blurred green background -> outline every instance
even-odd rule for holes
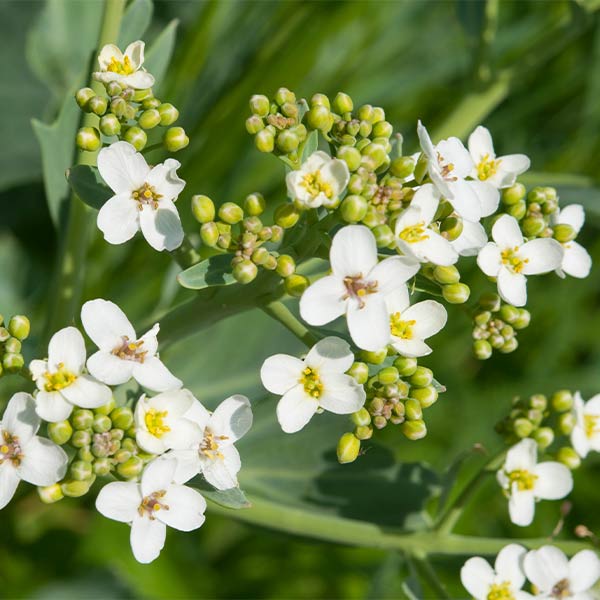
[[[598,159],[600,148],[600,28],[595,1],[499,2],[495,37],[486,36],[485,1],[315,2],[157,1],[150,21],[147,0],[125,19],[125,42],[143,34],[149,47],[158,39],[155,66],[173,49],[173,59],[155,93],[178,107],[192,144],[178,155],[189,193],[206,193],[220,203],[260,190],[272,205],[285,197],[281,162],[256,152],[244,128],[248,96],[287,86],[300,96],[347,91],[356,102],[384,106],[389,120],[405,135],[406,150],[416,151],[416,120],[421,118],[436,137],[453,134],[465,138],[479,122],[491,129],[498,154],[524,152],[532,158],[532,172],[522,179],[527,184],[557,185],[563,203],[580,202],[586,206],[587,222],[580,240],[599,263],[600,201]],[[479,442],[492,449],[500,445],[492,427],[507,411],[512,396],[579,388],[586,398],[600,391],[600,326],[598,272],[595,266],[589,279],[561,281],[554,275],[530,281],[531,326],[519,335],[520,349],[482,364],[471,357],[470,324],[461,307],[451,307],[448,327],[434,339],[435,354],[423,361],[449,389],[427,413],[429,435],[420,442],[409,442],[397,431],[387,429],[356,464],[340,467],[333,456],[337,438],[348,426],[344,418],[321,417],[294,437],[283,434],[274,421],[275,400],[264,395],[257,376],[260,363],[273,352],[300,352],[302,348],[282,327],[257,310],[226,320],[166,349],[162,356],[201,401],[212,407],[232,392],[248,393],[256,407],[256,427],[239,446],[244,463],[240,480],[249,497],[313,514],[335,515],[409,529],[418,527],[421,504],[444,484],[443,474],[455,456]],[[245,523],[252,516],[211,514],[202,530],[187,535],[170,531],[165,550],[152,566],[137,565],[130,553],[127,528],[95,514],[92,499],[65,500],[54,506],[41,505],[35,492],[22,486],[15,500],[0,513],[0,598],[408,598],[404,584],[414,576],[400,554],[300,538]],[[24,312],[32,317],[33,334],[25,350],[27,360],[44,351],[43,331],[57,250],[63,234],[55,229],[45,200],[41,157],[31,118],[50,125],[65,106],[54,130],[37,125],[51,143],[54,164],[72,164],[77,115],[68,96],[85,84],[87,65],[97,39],[102,10],[101,0],[0,0],[0,140],[0,313]],[[87,264],[84,299],[101,296],[119,303],[139,327],[192,294],[178,289],[170,257],[155,254],[143,241],[109,247],[94,229]],[[509,525],[505,499],[491,480],[481,489],[459,523],[460,534],[500,536],[549,536],[560,517],[558,501],[539,504],[534,525],[523,530]],[[600,463],[593,455],[575,475],[576,486],[564,528],[566,538],[580,522],[599,534],[598,485]],[[464,558],[433,557],[453,598],[465,597],[457,575]],[[490,288],[471,260],[464,261],[464,278],[475,292]],[[22,382],[6,377],[0,381],[0,406]],[[194,227],[184,196],[178,205],[188,227]],[[272,528],[283,524],[274,514]]]

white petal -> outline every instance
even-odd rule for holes
[[[377,282],[377,291],[386,295],[401,287],[405,287],[404,283],[414,276],[418,271],[420,267],[419,263],[409,258],[403,257],[390,257],[378,263],[371,271],[368,276],[368,280]]]
[[[453,165],[452,176],[463,179],[471,174],[474,166],[473,159],[459,138],[453,136],[439,142],[436,146],[436,152],[440,154],[446,162]]]
[[[498,172],[490,178],[490,182],[500,188],[505,188],[514,185],[517,176],[528,170],[530,166],[530,160],[525,154],[512,154],[499,157],[499,165]]]
[[[5,462],[0,465],[0,509],[4,508],[10,501],[13,497],[20,480],[16,470],[10,462]]]
[[[458,258],[457,252],[448,240],[429,229],[427,232],[428,237],[424,240],[410,245],[414,253],[418,255],[422,261],[424,258],[426,261],[431,262],[436,265],[445,266],[449,266],[457,262]]]
[[[419,339],[403,339],[392,336],[391,344],[400,355],[407,357],[415,357],[413,358],[424,356],[431,354],[432,350],[425,342]]]
[[[576,593],[588,591],[593,587],[600,577],[600,560],[594,551],[590,550],[582,550],[573,556],[569,562],[568,568],[569,572],[569,577],[571,592]]]
[[[478,126],[470,135],[468,139],[468,148],[474,163],[479,164],[484,157],[495,158],[495,154],[491,135],[488,129],[482,126]]]
[[[525,261],[522,272],[525,275],[547,273],[557,268],[561,265],[563,257],[563,246],[555,240],[538,238],[526,243],[519,249],[519,254]]]
[[[173,450],[164,455],[165,458],[174,459],[176,460],[177,465],[173,479],[176,484],[184,484],[200,473],[201,465],[200,459],[197,450]]]
[[[451,242],[452,245],[457,252],[462,256],[476,256],[479,252],[486,244],[489,241],[485,230],[481,224],[464,220],[462,232],[457,239]]]
[[[387,311],[384,298],[380,293],[368,295],[365,299],[365,303],[361,309],[357,303],[351,304],[348,308],[347,317],[348,329],[354,343],[360,348],[371,351],[377,351],[385,347],[389,341],[390,335],[389,317]]]
[[[139,341],[142,342],[143,350],[147,352],[147,356],[153,356],[156,354],[158,347],[158,343],[157,336],[160,330],[160,327],[158,323],[155,323],[152,328],[141,337]]]
[[[497,277],[502,265],[501,252],[497,244],[493,242],[488,242],[479,252],[477,258],[477,263],[481,270],[488,276],[493,277]]]
[[[328,163],[332,160],[330,156],[325,152],[317,150],[310,155],[303,163],[301,166],[300,172],[304,174],[307,173],[313,173],[321,169],[324,165]]]
[[[410,303],[408,287],[405,285],[398,288],[385,296],[385,302],[389,315],[398,312],[402,313],[406,309],[409,307]]]
[[[498,292],[504,301],[517,307],[525,306],[527,300],[526,277],[522,274],[513,273],[503,266],[499,271],[498,276]]]
[[[125,50],[124,55],[130,59],[131,66],[136,70],[140,68],[144,61],[144,53],[145,43],[139,40],[129,44]]]
[[[109,352],[122,344],[124,335],[131,340],[136,340],[136,334],[130,322],[124,312],[113,302],[102,299],[96,299],[86,302],[83,306],[81,312],[81,317],[82,323],[88,337],[102,350]]]
[[[358,384],[351,376],[343,374],[325,373],[320,377],[323,384],[323,392],[319,400],[320,406],[325,409],[336,414],[350,414],[359,410],[364,404],[366,395],[363,386]]]
[[[560,499],[565,497],[571,492],[573,485],[573,480],[571,472],[565,465],[557,462],[543,462],[536,466],[534,472],[537,476],[534,486],[534,493],[537,498],[552,500]]]
[[[178,176],[176,171],[181,165],[177,160],[169,158],[163,163],[159,164],[152,168],[146,179],[147,183],[155,188],[156,192],[161,195],[160,204],[175,200],[185,187],[185,181]]]
[[[334,320],[343,314],[346,310],[347,302],[344,297],[347,293],[342,280],[336,276],[330,275],[318,280],[305,290],[300,300],[299,308],[302,319],[312,325],[321,326]]]
[[[367,227],[360,225],[348,225],[339,230],[333,238],[330,254],[330,260],[333,272],[339,279],[348,276],[366,276],[377,263],[377,249],[374,236]]]
[[[37,414],[35,408],[35,402],[33,398],[29,393],[19,392],[13,395],[9,401],[1,420],[1,428],[13,435],[17,436],[21,445],[29,441],[38,431],[40,424],[40,418]]]
[[[80,375],[72,384],[61,390],[62,395],[72,404],[79,407],[91,409],[100,407],[110,402],[112,395],[111,389],[107,386],[99,382],[89,375]]]
[[[106,241],[112,244],[121,244],[131,239],[139,229],[139,211],[136,203],[129,194],[121,193],[110,198],[100,209],[97,216],[97,226],[102,232]]]
[[[162,435],[161,440],[167,449],[185,450],[196,445],[202,440],[203,432],[197,424],[184,418],[180,418],[169,425],[170,431]]]
[[[227,490],[238,486],[237,475],[241,468],[241,460],[238,452],[234,445],[220,447],[219,450],[222,457],[209,458],[205,457],[201,458],[201,466],[202,473],[207,482],[219,490]]]
[[[537,461],[537,444],[532,438],[526,438],[514,445],[508,450],[504,466],[505,471],[510,472],[518,470],[531,471],[535,468]]]
[[[435,149],[430,136],[427,130],[419,119],[417,127],[417,132],[420,144],[421,147],[428,158],[435,158]]]
[[[87,368],[91,375],[100,381],[108,385],[119,385],[127,382],[131,379],[134,363],[133,361],[122,359],[111,353],[101,350],[91,356],[86,363]]]
[[[67,401],[59,392],[51,392],[39,391],[36,396],[36,411],[39,416],[46,421],[51,422],[59,422],[68,418],[73,409],[73,405]]]
[[[508,581],[516,588],[521,588],[524,584],[526,579],[522,569],[522,562],[527,551],[522,545],[512,543],[505,546],[498,554],[495,563],[495,570],[501,580]]]
[[[324,181],[330,184],[334,193],[334,197],[339,196],[347,186],[350,176],[347,164],[344,160],[336,159],[331,159],[320,169],[321,175]]]
[[[318,401],[308,396],[304,390],[303,385],[299,385],[286,392],[277,404],[277,418],[284,432],[289,433],[294,433],[302,429],[310,420],[318,408]]]
[[[348,343],[340,338],[334,336],[330,336],[321,340],[311,348],[304,361],[309,367],[318,369],[320,372],[343,373],[349,369],[354,361],[354,356]]]
[[[62,363],[66,369],[75,374],[79,374],[82,370],[85,364],[86,354],[83,337],[79,331],[74,327],[65,327],[54,334],[50,341],[48,351],[48,360],[49,370],[53,372],[58,369],[58,365]]]
[[[577,453],[581,458],[585,458],[588,454],[590,450],[590,445],[589,440],[583,428],[577,425],[576,425],[573,430],[571,434],[571,442],[573,447]]]
[[[113,482],[105,485],[98,494],[96,501],[96,509],[104,516],[110,519],[126,523],[131,523],[138,514],[138,508],[142,502],[142,498],[138,484],[131,482]]]
[[[269,391],[275,394],[284,394],[299,383],[304,367],[304,362],[297,358],[284,354],[277,354],[266,359],[262,365],[260,374],[263,385]]]
[[[177,465],[176,460],[162,457],[152,460],[144,469],[141,480],[141,493],[144,497],[150,495],[156,491],[165,490],[171,485]]]
[[[136,89],[147,89],[153,86],[155,81],[154,76],[147,72],[143,70],[139,70],[132,74],[124,77],[123,78],[122,82],[124,86],[129,87]]]
[[[564,253],[562,261],[561,268],[565,273],[573,277],[580,278],[586,278],[590,272],[592,264],[592,260],[587,250],[576,242],[573,241],[563,245]]]
[[[497,188],[496,188],[486,181],[473,180],[468,182],[469,186],[473,189],[480,203],[481,209],[481,217],[486,217],[495,213],[498,208],[500,200],[500,194]]]
[[[117,46],[113,44],[105,44],[101,50],[98,56],[98,62],[101,69],[106,70],[111,63],[113,58],[119,62],[123,62],[123,54]]]
[[[167,411],[169,420],[176,419],[184,415],[192,406],[197,401],[191,392],[186,389],[177,389],[161,393],[151,398],[145,398],[140,402],[145,410],[153,408],[159,411]]]
[[[146,516],[142,517],[137,514],[132,523],[130,538],[130,542],[134,556],[138,562],[145,564],[150,563],[158,557],[165,543],[166,537],[166,525],[161,521],[157,519],[152,520]]]
[[[440,194],[436,188],[431,184],[423,184],[416,192],[412,199],[408,209],[419,209],[420,212],[419,219],[423,221],[426,226],[432,222],[438,207],[440,199]],[[399,218],[403,218],[401,214]],[[411,225],[415,223],[407,223]],[[395,228],[398,232],[398,227]]]
[[[523,243],[523,237],[517,220],[510,215],[504,214],[496,220],[492,228],[492,236],[494,240],[502,249],[520,247]]]
[[[29,365],[29,370],[31,371],[32,379],[36,381],[41,378],[45,383],[45,379],[43,376],[48,369],[48,361],[36,359],[31,361]]]
[[[402,314],[402,320],[415,320],[416,322],[413,328],[413,332],[416,337],[423,340],[439,332],[445,325],[447,321],[447,312],[443,305],[438,302],[431,300],[427,300],[418,303],[405,310]]]
[[[476,222],[480,220],[482,216],[482,205],[479,197],[475,189],[471,184],[475,182],[459,180],[457,181],[449,182],[448,186],[451,192],[452,197],[448,199],[458,214],[465,219],[471,221]]]
[[[524,560],[524,569],[527,577],[541,592],[548,593],[557,582],[568,577],[569,573],[569,568],[567,559],[563,552],[555,547],[546,545],[537,550],[533,550],[527,553]]]
[[[68,459],[64,450],[54,443],[47,439],[35,436],[29,440],[29,441],[23,449],[23,457],[18,468],[18,473],[21,479],[34,485],[43,486],[51,485],[63,478],[66,472]]]
[[[245,396],[237,394],[224,400],[215,410],[210,420],[210,429],[217,435],[227,437],[227,444],[231,444],[238,440],[245,435],[252,425],[253,417],[249,399]]]
[[[200,527],[205,521],[204,513],[206,509],[206,502],[201,494],[197,491],[191,488],[180,485],[171,485],[168,489],[163,501],[169,506],[168,510],[161,510],[156,513],[157,518],[169,526],[182,531],[191,531]]]
[[[495,576],[494,571],[488,562],[484,559],[480,557],[474,557],[467,560],[461,570],[461,581],[466,590],[477,600],[486,600],[491,586],[494,582]]]
[[[178,388],[182,386],[182,381],[175,377],[157,357],[150,357],[145,359],[143,363],[136,363],[133,369],[133,376],[140,385],[152,391],[161,392]]]
[[[567,206],[561,210],[556,221],[561,224],[568,224],[578,233],[583,226],[585,219],[585,214],[583,206],[578,204],[572,204]]]
[[[103,149],[98,153],[97,164],[99,172],[106,184],[117,194],[125,193],[130,194],[142,186],[150,169],[141,153],[138,153],[132,145],[124,141],[118,141]]]
[[[136,442],[141,449],[146,452],[151,454],[160,455],[164,453],[168,448],[163,441],[144,429],[141,428],[136,431]]]
[[[531,524],[533,520],[535,511],[535,499],[532,491],[518,491],[515,483],[512,492],[509,498],[509,513],[512,523],[519,526],[527,526]]]
[[[160,251],[166,250],[171,251],[179,247],[183,240],[184,234],[179,215],[176,206],[170,201],[160,202],[157,209],[147,205],[139,212],[140,228],[145,238],[148,242],[155,250]]]

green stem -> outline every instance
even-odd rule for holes
[[[268,315],[283,325],[300,340],[307,346],[310,347],[318,341],[318,338],[305,327],[281,301],[275,300],[261,307],[262,310]]]
[[[180,247],[173,251],[171,251],[171,255],[173,258],[182,269],[186,269],[201,261],[203,257],[201,255],[196,249],[187,237],[185,237]]]
[[[413,561],[417,570],[421,577],[421,578],[425,580],[430,588],[435,594],[435,598],[442,600],[449,600],[450,597],[447,591],[440,581],[433,567],[425,554],[418,553],[410,557]]]
[[[73,321],[80,301],[84,278],[86,254],[90,225],[91,210],[73,193],[70,202],[66,234],[62,246],[58,271],[54,279],[55,285],[50,305],[47,334],[51,335],[55,330]],[[98,48],[117,40],[125,4],[125,0],[106,0],[104,15],[99,37]],[[96,165],[97,152],[78,151],[76,165]],[[97,127],[99,117],[91,113],[86,113],[82,120],[82,127]],[[102,94],[104,89],[101,83],[92,80],[89,85],[98,94]]]

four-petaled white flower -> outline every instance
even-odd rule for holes
[[[472,222],[463,220],[463,228],[459,236],[451,242],[451,245],[460,256],[476,256],[489,240],[486,232],[483,226],[478,222]]]
[[[495,563],[494,568],[484,559],[480,557],[473,557],[467,560],[461,570],[461,581],[466,590],[477,600],[525,600],[533,597],[528,593],[521,590],[525,582],[522,564],[526,552],[525,548],[517,544],[509,544],[498,553]]]
[[[467,220],[475,222],[479,221],[483,215],[483,203],[471,181],[466,181],[467,177],[471,175],[474,165],[473,160],[461,141],[455,137],[451,137],[434,145],[425,127],[419,120],[417,130],[421,147],[427,159],[427,165],[429,177],[441,195],[451,203],[457,214]],[[486,214],[491,214],[486,205]]]
[[[379,263],[375,238],[367,227],[359,225],[350,225],[340,229],[333,239],[330,252],[332,274],[317,281],[306,290],[300,299],[300,313],[303,319],[311,325],[320,326],[330,322],[342,315],[346,315],[350,335],[357,346],[366,350],[375,351],[384,347],[389,339],[389,318],[385,304],[386,295],[399,288],[419,270],[419,264],[404,257],[389,257]]]
[[[515,306],[524,306],[527,301],[526,275],[542,274],[555,270],[560,266],[563,256],[563,248],[556,240],[545,238],[540,238],[525,242],[517,221],[513,216],[503,215],[492,226],[492,235],[494,242],[490,242],[483,247],[479,253],[477,259],[478,265],[486,275],[497,278],[498,291],[503,300]]]
[[[93,74],[93,78],[105,84],[115,80],[120,86],[136,89],[146,89],[152,87],[155,81],[153,76],[142,68],[144,60],[144,49],[145,45],[143,41],[137,41],[129,44],[124,53],[114,44],[108,44],[103,47],[98,57],[98,62],[100,66],[100,71]]]
[[[558,275],[564,278],[565,274],[578,278],[585,278],[589,275],[592,264],[592,260],[586,249],[574,240],[562,244],[564,251],[562,262],[560,266],[556,271]],[[572,204],[560,210],[553,221],[553,225],[568,225],[572,227],[577,235],[584,224],[585,216],[583,206],[576,204]]]
[[[124,313],[115,303],[101,299],[95,299],[84,304],[81,311],[82,324],[88,336],[100,349],[87,360],[87,368],[93,376],[109,385],[117,385],[127,382],[133,377],[139,384],[152,391],[161,392],[182,387],[182,382],[169,371],[157,356],[159,324],[155,324],[145,335],[138,339],[133,327]]]
[[[142,155],[130,143],[119,141],[100,151],[97,162],[99,172],[103,179],[115,194],[100,208],[97,218],[97,225],[104,235],[106,241],[112,244],[121,244],[131,239],[139,229],[151,247],[159,251],[175,249],[181,245],[184,235],[175,201],[185,186],[185,182],[179,178],[176,171],[181,165],[177,160],[169,158],[164,162],[151,168]]]
[[[165,456],[177,458],[177,468],[174,479],[178,483],[184,483],[200,473],[204,476],[205,480],[219,490],[231,489],[238,486],[237,475],[241,467],[240,455],[234,445],[251,427],[253,417],[249,399],[242,395],[233,395],[222,402],[212,414],[196,400],[184,417],[193,421],[202,432],[200,441],[189,449],[170,452]]]
[[[287,433],[297,432],[305,426],[316,412],[325,410],[338,414],[350,414],[360,409],[364,404],[366,396],[364,388],[351,377],[345,373],[353,363],[354,357],[348,344],[340,338],[328,337],[316,343],[303,360],[284,354],[277,354],[266,359],[261,368],[261,380],[266,389],[275,394],[282,395],[277,407],[277,418],[283,430]]]
[[[571,434],[571,442],[575,450],[582,458],[586,457],[590,450],[595,451],[600,451],[600,394],[596,395],[586,402],[584,402],[579,392],[574,393],[574,406],[573,406],[576,422]]]
[[[432,350],[424,340],[440,331],[447,322],[447,310],[438,302],[431,300],[427,300],[411,305],[407,288],[401,288],[386,297],[386,305],[388,309],[390,322],[390,344],[400,355],[408,357],[418,357],[430,354]]]
[[[315,150],[301,166],[300,169],[289,172],[286,177],[286,184],[289,197],[302,207],[307,208],[315,208],[321,206],[334,206],[337,200],[347,186],[349,179],[349,171],[346,162],[336,158],[332,158],[324,152]]]
[[[34,399],[30,394],[19,392],[10,399],[0,422],[0,509],[4,508],[12,498],[21,479],[36,486],[48,486],[62,479],[66,472],[68,458],[63,449],[49,440],[36,435],[41,422],[40,418],[36,412]]]
[[[595,600],[598,596],[590,591],[600,577],[600,560],[592,550],[583,550],[577,553],[569,561],[561,550],[555,547],[546,545],[538,549],[528,552],[524,560],[524,570],[527,577],[537,588],[537,597],[550,599]]]
[[[521,526],[528,526],[533,520],[535,509],[535,500],[540,499],[554,500],[563,498],[571,492],[573,485],[572,475],[568,468],[561,463],[549,461],[537,464],[537,444],[532,438],[526,438],[509,449],[504,465],[497,473],[497,479],[509,498],[509,512],[511,521],[515,524]]]
[[[170,449],[186,449],[197,443],[201,437],[201,429],[193,422],[184,416],[196,400],[188,390],[183,389],[165,392],[151,398],[143,396],[138,400],[135,410],[136,438],[137,444],[145,451],[152,454],[161,454]]]
[[[110,388],[83,372],[86,360],[85,342],[82,335],[75,327],[67,327],[60,330],[52,336],[48,349],[48,359],[31,361],[29,368],[39,391],[36,395],[36,411],[41,418],[49,422],[57,422],[67,419],[75,406],[90,409],[96,408],[106,404],[111,400],[112,394]]]
[[[130,482],[115,482],[105,485],[100,491],[96,500],[96,508],[105,517],[121,522],[131,524],[130,542],[135,559],[142,563],[149,563],[158,557],[165,543],[167,526],[183,531],[189,531],[199,528],[205,521],[206,502],[199,492],[191,488],[173,483],[176,466],[176,460],[160,458],[150,462],[143,472],[140,483]]]
[[[440,201],[440,192],[431,184],[425,184],[417,190],[408,208],[403,211],[397,218],[395,226],[395,233],[397,246],[404,254],[421,262],[430,262],[437,265],[446,266],[454,264],[458,259],[458,253],[449,241],[429,227],[433,220]]]

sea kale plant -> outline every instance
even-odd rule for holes
[[[181,179],[176,155],[190,143],[174,105],[154,95],[155,76],[144,68],[145,43],[134,39],[123,49],[114,44],[123,3],[110,1],[89,87],[80,88],[71,102],[81,108],[83,122],[75,137],[80,157],[66,174],[72,193],[57,284],[59,302],[54,306],[44,353],[24,358],[21,344],[31,331],[28,317],[15,314],[0,330],[1,375],[22,377],[20,388],[9,400],[0,424],[0,509],[9,504],[21,481],[37,487],[41,502],[52,503],[93,493],[98,512],[129,527],[132,553],[143,564],[157,559],[165,543],[167,526],[188,532],[203,526],[208,501],[222,514],[259,510],[239,487],[238,474],[244,470],[244,452],[235,446],[251,429],[257,399],[241,395],[232,382],[224,400],[212,412],[187,389],[161,354],[161,338],[192,335],[199,311],[202,326],[257,306],[306,346],[299,354],[275,353],[263,362],[259,377],[270,396],[259,404],[279,422],[278,443],[284,455],[310,452],[297,432],[336,420],[346,429],[341,436],[326,425],[320,434],[341,465],[362,461],[383,430],[396,430],[398,445],[437,435],[427,427],[427,411],[438,402],[451,402],[461,389],[447,389],[426,364],[436,345],[436,334],[455,318],[470,331],[473,355],[482,362],[519,349],[519,334],[535,316],[535,305],[528,304],[527,280],[533,277],[587,278],[592,259],[576,239],[584,223],[584,209],[550,187],[526,187],[518,178],[530,168],[530,159],[523,153],[497,155],[490,130],[478,125],[464,142],[456,137],[432,139],[424,122],[415,123],[419,146],[407,147],[381,107],[358,103],[345,92],[301,98],[288,88],[252,95],[245,125],[264,161],[279,161],[288,197],[270,197],[250,188],[244,198],[210,198]],[[427,558],[430,553],[498,555],[493,569],[484,558],[470,557],[459,574],[466,591],[477,599],[584,598],[600,576],[600,561],[586,541],[460,537],[451,530],[485,474],[496,473],[498,493],[506,496],[506,518],[519,527],[533,523],[538,502],[567,498],[573,489],[572,473],[590,452],[600,451],[600,395],[584,400],[578,392],[562,389],[549,396],[515,397],[495,432],[504,442],[499,453],[489,453],[470,481],[431,495],[418,525],[408,531],[375,530],[349,519],[344,541],[403,549],[415,561],[417,571],[442,598],[446,594]],[[82,301],[84,220],[91,212],[105,244],[125,246],[141,235],[154,251],[172,257],[171,282],[198,296],[145,323],[133,323],[107,293]],[[285,530],[328,538],[319,521],[297,522],[273,517],[262,522]],[[473,298],[466,266],[475,263],[488,279],[488,290]],[[185,229],[179,215],[191,212],[197,225]],[[163,268],[163,261],[141,267],[150,270]],[[245,347],[244,330],[238,331],[238,345]],[[372,510],[377,512],[379,499],[373,494]]]

